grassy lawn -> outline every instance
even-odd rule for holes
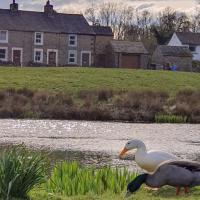
[[[191,190],[191,194],[185,195],[182,190],[182,193],[177,197],[175,194],[175,188],[170,188],[166,187],[168,188],[164,188],[157,192],[158,191],[147,191],[147,189],[142,189],[131,197],[127,199],[130,200],[176,200],[199,200],[200,194],[200,189],[193,189]],[[42,200],[40,199],[47,200],[120,200],[124,199],[125,194],[115,195],[108,193],[101,196],[90,195],[84,196],[69,197],[65,197],[58,195],[48,194],[44,192],[33,192],[31,196],[32,198],[30,199],[35,200]]]
[[[107,88],[118,90],[124,89],[127,90],[147,90],[166,91],[171,94],[175,94],[179,90],[187,88],[196,89],[200,89],[200,74],[196,73],[175,72],[161,71],[134,70],[110,69],[72,68],[26,68],[0,67],[0,89],[9,88],[11,87],[16,88],[21,88],[25,87],[30,89],[34,89],[50,91],[75,91],[92,89]]]

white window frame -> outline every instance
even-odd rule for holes
[[[8,47],[0,47],[0,49],[6,50],[5,57],[5,59],[0,58],[0,61],[4,61],[7,62],[8,60]]]
[[[3,31],[7,32],[6,33],[6,40],[0,40],[0,43],[8,43],[8,30],[0,30],[0,32]]]
[[[47,49],[47,66],[49,63],[49,52],[55,52],[56,54],[56,66],[58,66],[58,50],[56,49]]]
[[[43,59],[44,57],[43,53],[43,49],[41,49],[35,48],[34,51],[34,62],[37,63],[43,63]],[[41,57],[40,61],[37,61],[36,58],[36,52],[40,52],[41,53]]]
[[[13,54],[14,50],[18,50],[21,51],[21,58],[20,56],[21,68],[23,64],[23,48],[13,47],[12,50],[12,63],[14,61],[13,56]]]
[[[34,44],[37,45],[43,45],[44,33],[42,32],[35,32],[34,37]],[[37,34],[41,34],[41,42],[39,43],[36,42],[36,38]]]
[[[83,66],[82,59],[83,52],[84,53],[88,53],[89,55],[89,66],[91,66],[91,51],[81,51],[81,66]]]
[[[72,64],[76,65],[77,63],[77,51],[75,50],[69,50],[68,53],[68,64],[72,65]],[[74,62],[70,62],[70,54],[74,54],[75,55],[74,59],[75,61]]]
[[[69,44],[68,46],[73,47],[77,47],[77,35],[75,34],[69,34],[69,36],[68,40]],[[71,37],[74,36],[75,38],[73,41],[76,43],[74,45],[70,44],[71,38],[70,37]]]

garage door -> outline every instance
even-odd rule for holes
[[[124,68],[136,69],[140,68],[140,57],[139,55],[129,54],[122,54],[121,63],[121,67]]]

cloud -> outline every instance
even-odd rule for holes
[[[148,9],[153,7],[154,5],[155,7],[155,3],[146,3],[142,4],[137,7],[135,7],[139,10]]]
[[[181,11],[191,12],[191,10],[195,10],[195,6],[196,7],[200,1],[200,0],[51,0],[51,2],[54,6],[57,11],[62,12],[78,12],[82,11],[93,3],[96,4],[104,2],[122,2],[126,4],[126,5],[130,5],[135,7],[141,10],[150,10],[156,12],[157,12],[168,6],[169,6],[177,10]],[[42,11],[45,3],[45,0],[33,0],[29,1],[25,0],[16,0],[20,5],[20,9],[31,10]],[[9,8],[9,5],[11,1],[12,0],[8,1],[0,0],[0,7],[3,8]]]

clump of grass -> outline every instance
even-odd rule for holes
[[[26,198],[30,190],[34,187],[41,184],[45,179],[45,173],[46,159],[41,155],[37,153],[34,153],[26,149],[22,146],[16,146],[18,147],[13,147],[8,149],[4,151],[0,159],[0,198],[5,199],[3,200],[8,200],[12,198]]]
[[[108,99],[113,97],[114,93],[113,90],[102,89],[98,91],[98,101],[108,101]]]
[[[186,123],[187,121],[187,117],[172,115],[156,115],[155,118],[156,123]]]
[[[47,190],[48,192],[61,194],[66,196],[85,195],[89,193],[100,195],[106,192],[109,192],[117,194],[121,193],[125,189],[127,185],[131,180],[135,178],[136,174],[128,172],[125,168],[124,170],[118,169],[114,169],[110,167],[106,167],[101,169],[88,168],[80,167],[77,162],[68,163],[66,162],[62,162],[56,166],[53,170],[51,177],[47,184]]]

